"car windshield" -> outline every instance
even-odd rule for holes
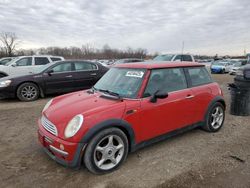
[[[225,66],[227,62],[221,61],[216,61],[218,62],[213,62],[213,65],[218,65]]]
[[[242,65],[242,63],[240,62],[236,62],[235,64],[234,62],[234,67],[241,67]]]
[[[110,94],[114,93],[123,98],[136,98],[142,83],[146,70],[147,69],[141,69],[121,68],[112,68],[95,84],[94,89],[101,91],[109,91],[106,93]]]
[[[0,59],[0,65],[4,65],[8,63],[8,62],[12,60],[10,59]]]
[[[125,60],[123,59],[119,60],[118,60],[114,63],[116,64],[120,64],[125,63]]]
[[[152,60],[157,61],[171,61],[174,55],[168,54],[164,54],[166,55],[159,55],[157,56]]]

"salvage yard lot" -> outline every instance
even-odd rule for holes
[[[37,140],[37,121],[45,104],[50,98],[41,99],[37,101],[28,103],[23,103],[16,100],[0,100],[0,187],[59,187],[63,186],[70,187],[156,187],[205,187],[250,187],[250,117],[239,117],[229,115],[230,94],[227,88],[227,84],[233,81],[233,77],[229,75],[212,75],[214,79],[218,82],[223,90],[227,104],[226,120],[223,128],[217,133],[207,133],[199,129],[197,129],[145,148],[129,155],[123,166],[118,170],[110,174],[99,176],[91,174],[84,168],[77,170],[66,168],[58,164],[52,160],[44,153]]]

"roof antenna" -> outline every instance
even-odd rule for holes
[[[183,40],[182,42],[182,46],[181,55],[181,61],[183,61],[183,57],[184,47],[185,44]]]

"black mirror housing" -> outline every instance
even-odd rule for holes
[[[51,70],[48,70],[47,73],[50,77],[53,72],[54,72],[51,68]]]
[[[168,93],[164,92],[160,92],[159,91],[155,92],[155,94],[150,98],[150,102],[154,103],[157,102],[158,97],[159,99],[163,99],[168,97]]]

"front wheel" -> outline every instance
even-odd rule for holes
[[[220,130],[220,129],[223,125],[225,117],[225,109],[224,107],[221,103],[217,102],[218,103],[213,104],[211,108],[209,110],[206,116],[205,126],[204,124],[203,129],[209,132],[216,132]]]
[[[128,141],[126,136],[123,131],[117,128],[110,128],[104,130],[100,132],[91,140],[86,149],[84,157],[84,161],[85,165],[90,172],[97,174],[102,174],[110,172],[118,168],[123,162],[126,158],[128,153]]]
[[[33,83],[24,83],[22,84],[18,87],[17,92],[16,94],[19,100],[27,102],[36,100],[37,98],[38,100],[39,94],[39,89],[37,85]]]

